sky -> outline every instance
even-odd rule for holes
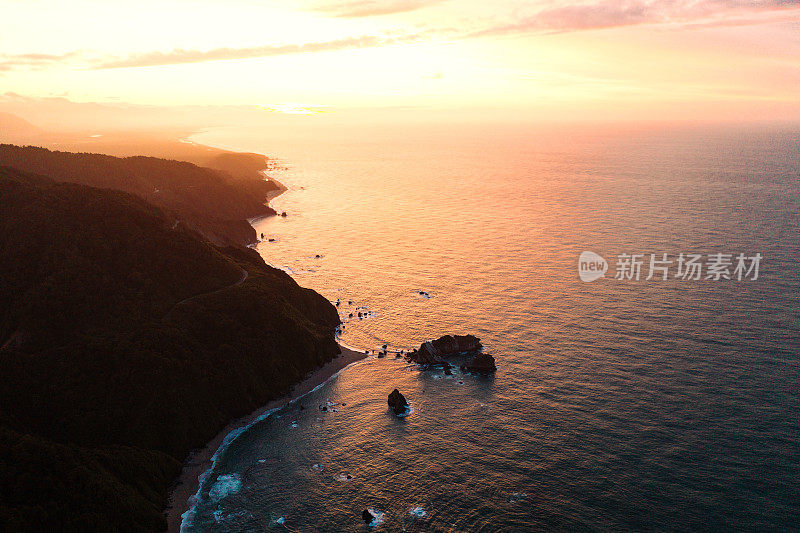
[[[495,114],[533,119],[583,118],[656,119],[800,119],[800,0],[527,0],[329,0],[287,1],[244,0],[212,1],[87,1],[3,0],[0,22],[0,102],[13,100],[33,103],[46,99],[155,106],[255,106],[267,112],[304,114],[401,110],[478,116]]]

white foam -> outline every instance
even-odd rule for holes
[[[242,485],[241,478],[237,473],[220,475],[209,491],[209,496],[213,502],[218,502],[226,497],[239,491]]]
[[[528,495],[527,493],[523,492],[514,492],[516,493],[512,493],[508,500],[511,503],[517,503],[526,499],[527,499]]]
[[[421,507],[414,507],[416,508],[412,508],[409,512],[410,515],[417,518],[424,518],[427,514],[425,510]]]
[[[212,513],[214,518],[217,523],[233,519],[250,516],[249,512],[245,510],[238,511],[226,515],[221,509],[217,509]]]
[[[233,442],[241,435],[257,424],[264,420],[282,408],[280,406],[272,409],[267,410],[256,418],[250,423],[235,429],[226,435],[218,448],[211,458],[211,466],[198,477],[198,490],[194,495],[190,496],[187,502],[187,509],[181,516],[180,533],[191,531],[192,523],[197,513],[197,507],[201,501],[201,497],[207,480],[212,473],[220,457],[230,445]],[[289,401],[289,404],[293,404],[302,399],[306,396],[315,392],[338,376],[342,371],[351,366],[364,362],[366,358],[352,363],[351,363],[330,376],[327,380],[321,383],[308,392]]]
[[[412,407],[410,402],[409,402],[406,407],[405,411],[401,413],[396,415],[397,417],[402,418],[409,416],[413,411]]]
[[[371,507],[367,509],[374,518],[368,525],[370,527],[375,527],[381,524],[383,520],[385,513]]]

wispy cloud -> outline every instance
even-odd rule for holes
[[[14,55],[8,54],[0,54],[0,72],[8,71],[22,68],[35,69],[44,68],[55,63],[63,63],[79,57],[82,53],[75,51],[63,54],[52,54],[34,53],[18,54]]]
[[[330,3],[318,6],[311,10],[323,13],[336,17],[349,18],[355,18],[384,15],[413,11],[435,4],[441,3],[446,0],[352,0],[354,1]]]
[[[684,25],[701,22],[706,26],[729,25],[730,17],[766,13],[800,8],[800,0],[709,0],[701,2],[694,0],[601,0],[592,2],[576,2],[564,3],[544,8],[510,23],[485,28],[472,33],[469,37],[529,32],[568,32],[647,24],[673,23]],[[740,24],[759,23],[759,18],[739,18]]]
[[[219,48],[208,50],[192,50],[178,49],[166,52],[155,51],[143,54],[137,54],[123,58],[104,61],[97,64],[91,68],[99,69],[143,67],[193,63],[212,61],[268,57],[293,54],[332,51],[380,46],[393,43],[397,40],[366,35],[368,36],[352,37],[342,39],[298,44],[273,45],[239,48]],[[410,36],[406,39],[414,40],[414,36]]]
[[[453,30],[444,28],[413,33],[402,33],[391,35],[367,35],[334,40],[295,44],[273,45],[239,48],[218,48],[204,51],[178,49],[167,52],[153,52],[97,62],[90,66],[94,69],[108,69],[170,65],[225,60],[259,58],[295,54],[357,49],[420,42],[436,36],[451,34]]]
[[[260,58],[294,54],[323,52],[376,47],[419,42],[430,38],[435,34],[440,36],[453,31],[445,29],[439,29],[413,33],[386,35],[367,35],[317,42],[236,48],[224,47],[207,50],[177,49],[169,51],[156,51],[122,57],[89,57],[79,51],[61,55],[35,54],[0,55],[0,72],[24,68],[37,69],[53,66],[74,63],[91,70],[162,66],[227,60]]]
[[[91,56],[79,51],[62,54],[0,54],[0,74],[17,69],[42,69],[54,66],[74,65],[92,70],[162,66],[227,60],[260,58],[295,54],[336,51],[413,43],[436,39],[463,39],[525,33],[568,32],[637,25],[670,23],[680,26],[716,26],[756,24],[764,21],[763,15],[786,13],[792,14],[800,11],[800,0],[616,0],[596,0],[580,2],[551,2],[538,10],[505,22],[496,21],[469,29],[439,28],[403,33],[354,36],[331,40],[237,48],[225,47],[207,50],[179,49],[168,51],[155,51],[119,57],[107,56],[103,57]],[[392,0],[384,3],[374,0],[353,0],[315,8],[342,17],[361,17],[415,10],[444,0]]]

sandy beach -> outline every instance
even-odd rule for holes
[[[265,413],[285,405],[289,402],[306,394],[332,377],[342,369],[357,361],[364,359],[367,355],[340,345],[341,354],[323,366],[313,371],[302,381],[296,385],[289,394],[274,400],[246,416],[232,421],[201,449],[194,450],[185,461],[181,473],[171,490],[165,513],[169,532],[180,532],[182,514],[188,510],[190,497],[197,493],[200,482],[199,477],[213,465],[213,457],[230,433],[251,424]],[[288,190],[286,186],[275,180],[268,173],[268,168],[260,171],[264,178],[274,182],[279,188],[269,192],[264,202],[267,206],[275,198]],[[256,217],[247,221],[251,224],[264,217]],[[204,147],[195,143],[190,143],[196,146]],[[209,146],[208,150],[215,150]]]
[[[165,510],[169,532],[179,532],[183,514],[187,511],[189,498],[196,493],[199,487],[199,477],[212,466],[212,458],[229,433],[252,423],[265,412],[284,406],[289,402],[306,394],[327,381],[344,368],[367,357],[365,353],[352,350],[341,345],[341,354],[331,361],[310,373],[305,379],[296,385],[290,394],[272,401],[261,408],[246,416],[231,422],[201,449],[195,451],[186,459],[180,475],[171,491],[168,506]]]

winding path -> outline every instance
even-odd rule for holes
[[[206,296],[219,293],[227,289],[241,285],[248,277],[248,272],[243,268],[241,268],[242,274],[240,279],[231,285],[227,285],[209,292],[198,294],[184,299],[174,304],[164,316],[162,320],[167,318],[177,307],[190,301]]]

